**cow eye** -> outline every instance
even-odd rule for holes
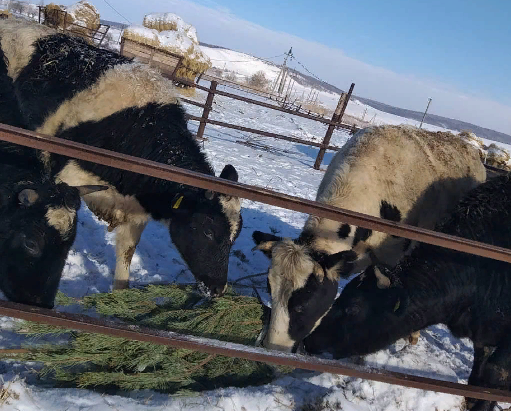
[[[298,305],[294,307],[294,311],[298,313],[301,313],[303,311],[303,307],[302,305]]]
[[[210,229],[206,229],[204,232],[204,234],[209,240],[213,240],[214,236],[213,231]]]

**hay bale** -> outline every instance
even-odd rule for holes
[[[460,137],[471,145],[475,147],[479,152],[480,158],[484,161],[487,155],[486,151],[485,151],[487,148],[484,143],[482,139],[478,137],[472,132],[468,130],[463,130],[457,135]]]
[[[179,18],[180,23],[172,26],[177,28],[177,30],[157,30],[169,26],[155,24],[159,21],[154,16],[158,16],[161,14],[144,16],[145,26],[130,26],[125,29],[123,33],[123,37],[143,44],[155,47],[160,50],[167,51],[183,57],[182,66],[176,71],[176,76],[193,81],[199,74],[204,72],[213,66],[208,56],[204,53],[196,42],[186,34],[192,32],[189,27],[185,33],[187,25]],[[162,13],[178,17],[170,13]],[[171,20],[164,20],[165,24]],[[153,16],[151,19],[147,19],[148,16]]]
[[[193,81],[197,75],[204,72],[212,66],[212,64],[208,56],[203,53],[199,45],[194,44],[189,38],[178,32],[174,31],[164,31],[159,34],[158,39],[160,44],[158,48],[183,56],[182,66],[176,71],[176,76],[189,79],[191,81]]]
[[[137,25],[133,25],[126,28],[123,32],[122,36],[127,39],[143,44],[155,47],[159,47],[158,31],[156,30],[147,28],[143,26]]]
[[[155,29],[160,32],[165,31],[177,31],[183,33],[195,44],[199,45],[196,28],[192,25],[187,23],[178,15],[171,13],[152,13],[144,16],[143,25],[148,28]]]
[[[0,10],[0,20],[3,19],[7,19],[11,17],[13,15],[7,10]]]
[[[80,387],[103,386],[129,390],[138,389],[156,389],[174,393],[181,391],[198,391],[226,386],[245,386],[267,383],[276,377],[275,371],[288,372],[292,370],[283,367],[275,368],[262,363],[236,359],[101,335],[72,331],[30,322],[23,322],[17,331],[35,337],[60,333],[59,342],[69,331],[70,337],[68,344],[43,345],[39,347],[29,346],[29,352],[4,358],[42,362],[45,366],[38,372],[42,376],[51,377],[58,382]],[[253,345],[262,327],[262,308],[256,298],[241,296],[228,291],[225,296],[204,302],[189,286],[150,286],[142,290],[132,289],[88,296],[79,302],[84,309],[94,309],[97,313],[132,324],[154,328],[175,331],[227,341]],[[56,304],[69,304],[74,302],[59,293]]]
[[[65,8],[60,6],[53,3],[49,3],[45,8],[44,13],[44,19],[45,24],[52,27],[64,29],[74,22],[73,16],[65,13]]]
[[[486,164],[499,168],[510,171],[511,169],[511,161],[510,163],[511,156],[509,152],[493,143],[491,143],[487,150],[486,160]]]
[[[89,34],[90,36],[90,31],[94,31],[98,29],[100,25],[100,15],[96,8],[92,4],[85,0],[81,0],[81,1],[65,8],[68,14],[71,15],[76,25],[89,29]]]

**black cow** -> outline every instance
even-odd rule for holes
[[[310,352],[330,351],[337,358],[368,354],[384,348],[413,331],[440,323],[446,324],[454,336],[471,338],[474,345],[474,363],[468,383],[490,388],[511,389],[511,264],[451,250],[423,243],[416,250],[393,269],[371,266],[365,272],[348,283],[330,311],[317,328],[304,342],[305,349]],[[460,202],[455,212],[436,229],[444,233],[511,249],[511,178],[506,175],[491,179],[474,189]],[[471,410],[494,410],[495,402],[467,399],[467,407]]]
[[[39,306],[52,309],[66,258],[76,236],[77,214],[81,204],[80,196],[108,187],[71,187],[64,183],[56,184],[52,181],[45,180],[34,169],[22,168],[4,163],[0,165],[0,289],[9,300],[16,302]]]
[[[7,66],[7,76],[11,80],[25,128],[66,139],[191,170],[214,176],[213,168],[188,129],[184,111],[177,98],[172,83],[147,66],[109,51],[98,49],[80,38],[62,34],[38,24],[0,21],[0,44]],[[109,185],[109,190],[87,195],[83,198],[90,209],[100,218],[108,222],[110,231],[117,227],[114,289],[127,287],[131,260],[142,233],[150,218],[165,224],[175,245],[204,291],[214,296],[222,294],[226,285],[230,250],[242,227],[240,199],[151,177],[78,160],[74,160],[39,151],[38,157],[56,183],[62,181],[72,186],[87,185]],[[219,177],[232,181],[239,180],[234,166],[226,165]]]

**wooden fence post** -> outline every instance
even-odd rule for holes
[[[212,105],[216,89],[218,84],[217,81],[213,80],[212,82],[211,80],[210,92],[209,90],[206,102],[206,105],[203,111],[202,118],[203,120],[207,120],[210,112],[212,108]],[[203,136],[206,125],[206,121],[201,121],[199,127],[197,134],[197,139],[203,139]]]
[[[342,93],[336,108],[332,117],[332,122],[336,122],[340,123],[345,111],[353,90],[355,85],[356,84],[352,83],[348,93]],[[314,169],[319,170],[325,154],[326,149],[329,145],[333,132],[336,126],[334,124],[330,124],[325,135],[322,145],[319,151],[314,165]]]

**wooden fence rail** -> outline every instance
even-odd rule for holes
[[[245,198],[285,208],[381,231],[396,235],[494,259],[511,262],[511,250],[480,243],[366,215],[325,205],[296,197],[207,175],[54,137],[47,136],[18,128],[0,124],[0,140],[134,172]],[[201,338],[170,332],[150,329],[103,320],[94,319],[83,315],[60,313],[50,310],[9,302],[0,301],[0,314],[12,317],[80,330],[175,347],[184,348],[215,354],[288,366],[321,372],[327,372],[409,387],[493,401],[511,402],[511,395],[508,391],[461,384],[404,374],[344,364],[334,361],[273,351]]]

